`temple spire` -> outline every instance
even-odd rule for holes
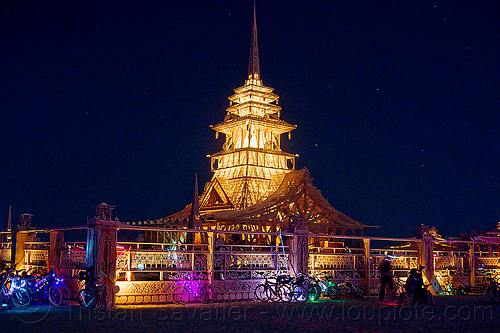
[[[193,194],[193,198],[192,203],[191,210],[188,222],[188,228],[192,229],[194,228],[198,228],[200,227],[199,222],[200,222],[198,218],[199,216],[199,203],[198,186],[197,173],[195,173],[195,180]]]
[[[257,31],[256,12],[255,1],[254,4],[254,13],[252,33],[250,52],[249,60],[248,77],[249,80],[254,79],[260,80],[260,70],[259,61],[258,48]]]
[[[11,204],[9,207],[9,211],[7,225],[7,231],[11,231],[12,229],[11,214]]]
[[[11,204],[9,207],[9,211],[7,225],[7,231],[10,232],[12,231],[11,210]],[[12,234],[7,234],[6,239],[6,240],[8,243],[12,242]],[[0,239],[1,241],[1,237]]]

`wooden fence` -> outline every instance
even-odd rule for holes
[[[435,240],[366,237],[358,236],[332,236],[307,234],[309,247],[304,266],[297,265],[297,261],[305,260],[295,252],[295,234],[283,234],[284,240],[282,244],[272,245],[228,244],[219,241],[218,235],[235,233],[230,231],[212,230],[189,230],[131,227],[116,225],[116,234],[122,230],[158,230],[188,234],[204,235],[192,243],[152,243],[136,241],[114,241],[111,248],[116,249],[116,262],[113,269],[115,291],[119,289],[112,301],[120,304],[169,302],[170,291],[175,286],[188,282],[200,285],[209,283],[214,287],[219,299],[252,299],[255,286],[265,278],[274,278],[278,274],[298,274],[296,267],[306,267],[301,271],[322,277],[329,277],[338,282],[348,279],[364,288],[371,294],[375,294],[379,287],[378,266],[388,254],[393,258],[393,267],[395,275],[404,279],[411,268],[416,268],[420,265],[426,266],[426,271],[439,278],[451,275],[466,285],[481,283],[484,269],[500,269],[500,255],[489,250],[482,251],[483,244],[463,241],[462,246],[469,247],[469,251],[433,250]],[[50,242],[25,241],[22,245],[24,250],[23,266],[27,269],[54,269],[67,280],[75,294],[81,284],[74,278],[89,263],[89,253],[98,258],[94,252],[99,252],[103,242],[97,242],[89,247],[88,242],[61,242],[61,230],[51,230]],[[358,247],[318,247],[316,239],[324,237],[344,241],[349,240]],[[412,244],[411,249],[396,248],[372,248],[372,243],[381,240],[395,244]],[[9,261],[10,247],[2,243],[2,260]],[[275,232],[261,234],[276,236]],[[430,248],[431,259],[427,254]]]

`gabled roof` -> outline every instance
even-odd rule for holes
[[[199,201],[200,203],[200,212],[207,210],[212,210],[229,209],[233,209],[234,207],[229,198],[223,189],[218,180],[214,177],[211,181],[207,186]]]
[[[292,171],[286,174],[279,188],[270,196],[266,200],[251,206],[244,210],[231,210],[214,212],[208,215],[219,221],[251,222],[270,222],[282,219],[294,215],[301,216],[306,223],[310,227],[316,224],[340,228],[349,228],[360,229],[369,227],[341,213],[329,204],[328,200],[323,197],[320,190],[313,186],[311,178],[307,169]]]
[[[222,222],[232,222],[236,224],[275,223],[282,223],[292,216],[300,216],[312,232],[325,232],[326,228],[343,229],[363,229],[372,227],[361,223],[341,213],[335,209],[314,185],[307,169],[301,169],[287,173],[278,189],[266,199],[245,209],[238,210],[234,209],[229,199],[225,194],[219,182],[214,178],[208,183],[204,192],[200,198],[200,216],[204,219],[211,219]],[[188,216],[190,209],[190,205],[181,211],[166,218],[182,218]]]

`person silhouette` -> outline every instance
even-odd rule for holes
[[[381,283],[379,294],[379,298],[380,300],[384,300],[386,286],[388,285],[391,289],[392,288],[394,284],[392,272],[392,268],[391,259],[387,256],[380,265],[379,267],[380,277],[380,285]]]

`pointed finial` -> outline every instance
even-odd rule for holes
[[[7,231],[11,231],[12,230],[11,215],[11,204],[9,207],[9,211],[7,225]]]
[[[254,13],[252,33],[250,53],[249,62],[248,75],[248,79],[260,79],[260,71],[259,60],[258,49],[257,32],[256,11],[255,0],[254,2]]]

